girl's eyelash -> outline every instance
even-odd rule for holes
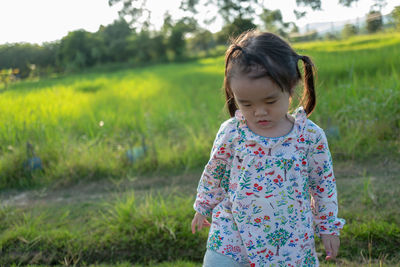
[[[267,104],[273,104],[277,101],[275,99],[274,101],[266,102],[264,103]],[[250,104],[242,104],[242,106],[246,107],[250,107],[252,105]]]

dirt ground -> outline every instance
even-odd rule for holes
[[[181,173],[176,175],[157,173],[149,175],[144,175],[122,179],[104,179],[92,182],[82,182],[66,187],[44,187],[39,189],[21,190],[11,190],[0,192],[0,205],[23,207],[42,205],[47,205],[69,204],[87,202],[97,202],[115,198],[134,191],[137,197],[150,193],[159,193],[163,195],[179,194],[187,196],[191,195],[195,196],[197,186],[202,170],[198,169]],[[392,159],[387,159],[381,160],[377,159],[359,163],[361,162],[342,161],[334,163],[334,168],[340,197],[340,189],[343,188],[344,194],[349,186],[361,183],[368,177],[375,187],[386,186],[388,181],[395,182],[396,186],[399,185],[400,177],[400,161]]]

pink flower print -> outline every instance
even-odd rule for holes
[[[241,251],[240,247],[236,246],[233,246],[229,244],[230,245],[228,245],[225,247],[223,252],[225,252],[225,251],[229,254],[231,252],[239,252]]]
[[[294,239],[289,241],[291,242],[288,244],[290,247],[296,247],[298,240],[298,238]]]
[[[261,218],[257,218],[253,220],[257,223],[260,223],[261,222]]]
[[[237,183],[233,183],[230,185],[230,189],[234,191],[237,189],[238,184]]]
[[[264,220],[270,220],[270,217],[266,215],[265,217],[264,215]]]
[[[325,145],[321,144],[315,149],[320,150],[321,150],[325,147],[323,146]]]
[[[254,185],[254,189],[253,190],[258,192],[262,190],[264,188],[256,183]]]
[[[267,259],[273,256],[274,254],[270,249],[267,254],[266,252],[266,256],[265,256]]]
[[[308,233],[305,233],[304,239],[307,240],[309,239]]]
[[[283,179],[281,175],[278,175],[277,178],[276,178],[273,180],[275,184],[276,183],[283,182]]]
[[[265,154],[264,150],[260,147],[259,146],[258,150],[254,151],[253,153],[260,156],[261,158],[264,154],[265,156]]]
[[[304,137],[302,136],[304,135],[300,135],[300,136],[297,140],[297,142],[304,143],[305,141]]]
[[[297,194],[296,198],[297,197],[300,198],[302,194],[302,192],[297,190],[296,188],[295,191]]]
[[[271,171],[271,172],[265,174],[268,175],[274,175],[275,171]]]
[[[321,193],[324,192],[324,188],[323,188],[319,186],[317,186],[317,188]]]

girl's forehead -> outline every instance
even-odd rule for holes
[[[268,77],[263,77],[255,79],[250,78],[243,75],[239,76],[233,77],[230,82],[230,86],[235,96],[238,100],[256,100],[268,98],[273,98],[283,93],[279,86]]]

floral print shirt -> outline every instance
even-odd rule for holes
[[[313,236],[321,234],[339,235],[345,221],[337,217],[338,210],[335,178],[326,137],[322,129],[307,118],[304,108],[300,107],[292,115],[295,119],[293,128],[290,133],[282,137],[270,138],[257,135],[249,129],[239,109],[233,117],[223,123],[218,132],[212,148],[210,159],[206,166],[199,182],[194,209],[205,216],[212,216],[212,224],[210,228],[207,248],[228,256],[240,263],[251,266],[319,266]]]

